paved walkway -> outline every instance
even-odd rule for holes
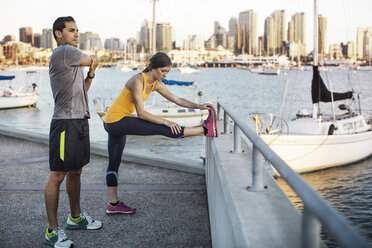
[[[76,247],[211,247],[207,200],[204,176],[170,170],[133,163],[122,164],[119,173],[119,198],[129,205],[137,208],[136,215],[106,216],[105,211],[107,200],[105,182],[105,174],[107,162],[107,157],[91,156],[91,162],[83,169],[81,203],[82,209],[95,218],[102,221],[104,225],[101,230],[83,231],[65,231],[70,239],[74,241]],[[42,242],[47,224],[43,191],[49,174],[48,149],[46,145],[0,135],[0,247],[15,247],[19,248],[28,247],[44,247]],[[58,217],[60,226],[64,226],[69,211],[67,194],[63,184],[61,188]]]

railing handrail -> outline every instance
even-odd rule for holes
[[[246,123],[236,114],[220,101],[218,101],[218,116],[220,116],[220,108],[222,108],[252,143],[255,148],[269,161],[280,174],[280,175],[302,200],[307,211],[316,216],[316,217],[328,230],[331,236],[340,244],[346,247],[369,247],[366,243],[352,227],[347,223],[345,219],[322,198],[299,174],[294,171],[275,153],[271,149],[256,133],[252,131]]]

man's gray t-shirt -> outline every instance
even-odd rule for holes
[[[60,46],[55,49],[52,54],[49,66],[49,74],[52,92],[53,92],[53,97],[55,101],[55,105],[53,119],[82,119],[85,117],[90,118],[87,93],[83,71],[80,65],[82,57],[82,52],[73,46],[69,45],[64,46]]]

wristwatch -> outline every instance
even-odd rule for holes
[[[90,74],[88,70],[87,77],[87,78],[92,79],[96,76],[95,75],[94,73],[93,76],[90,76]]]

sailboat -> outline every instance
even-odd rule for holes
[[[329,114],[321,113],[319,107],[319,102],[331,102],[333,107],[334,102],[345,99],[355,100],[355,93],[351,91],[347,92],[337,93],[328,90],[319,74],[318,61],[317,55],[318,53],[317,31],[318,27],[317,0],[314,0],[314,34],[314,52],[313,75],[311,91],[313,106],[313,114],[303,109],[297,113],[296,118],[288,122],[281,117],[274,114],[253,113],[249,116],[253,119],[257,133],[262,139],[275,152],[294,170],[300,173],[304,173],[337,166],[353,163],[364,159],[368,157],[372,154],[372,120],[367,121],[361,113],[354,112],[349,106],[342,104],[339,106],[339,110]]]
[[[25,85],[15,89],[13,84],[11,83],[16,79],[16,75],[0,75],[0,81],[10,82],[7,87],[0,86],[0,109],[18,108],[23,107],[31,106],[35,106],[39,98],[39,89],[38,85],[40,81],[40,73],[36,71],[27,71],[25,77],[23,77]]]

